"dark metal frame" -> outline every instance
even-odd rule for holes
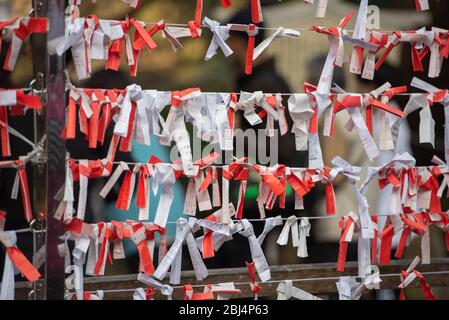
[[[65,124],[66,84],[64,72],[65,64],[65,56],[48,55],[47,42],[65,35],[65,0],[33,0],[33,16],[47,17],[49,22],[49,32],[45,35],[33,35],[32,39],[34,83],[33,87],[43,94],[45,105],[43,112],[35,115],[35,141],[39,141],[46,133],[45,149],[43,157],[45,161],[35,167],[34,172],[33,204],[34,214],[42,229],[46,227],[46,236],[38,238],[36,246],[46,245],[46,260],[43,280],[34,287],[33,299],[42,299],[60,300],[64,299],[64,281],[65,277],[64,262],[64,257],[59,254],[58,245],[62,243],[61,238],[64,234],[64,224],[53,217],[59,205],[54,196],[64,184],[65,178],[65,160],[66,154],[65,143],[60,137],[60,133]]]

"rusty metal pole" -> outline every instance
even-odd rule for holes
[[[46,250],[44,277],[43,281],[35,287],[34,298],[41,299],[60,300],[64,299],[64,257],[59,254],[58,245],[62,242],[60,238],[64,233],[64,226],[62,222],[54,218],[58,205],[55,195],[65,182],[65,143],[60,137],[60,133],[65,124],[65,110],[66,102],[64,69],[65,65],[64,56],[50,56],[48,53],[47,42],[65,35],[65,0],[33,0],[34,15],[48,18],[49,28],[48,35],[35,35],[32,40],[33,54],[33,69],[35,82],[33,86],[39,90],[43,90],[45,102],[45,109],[39,114],[35,114],[35,142],[39,141],[46,134],[45,149],[43,157],[46,161],[36,166],[34,170],[34,184],[33,201],[34,215],[38,220],[38,225],[47,230],[45,236],[38,238],[36,251],[45,244]]]

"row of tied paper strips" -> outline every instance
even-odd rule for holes
[[[71,88],[67,111],[66,126],[61,134],[66,139],[75,139],[78,125],[81,131],[85,136],[90,148],[97,148],[98,145],[109,144],[107,159],[113,163],[117,151],[130,152],[134,141],[144,145],[151,145],[151,135],[157,136],[161,145],[170,146],[174,142],[179,150],[184,170],[188,176],[195,175],[193,155],[186,123],[191,123],[195,129],[197,138],[209,143],[219,152],[234,152],[235,124],[236,112],[242,112],[245,119],[251,126],[260,125],[266,118],[266,127],[265,134],[269,137],[277,137],[276,122],[281,136],[290,132],[295,135],[296,151],[309,151],[309,168],[314,169],[324,167],[318,124],[320,118],[324,119],[322,134],[326,137],[332,137],[334,132],[335,116],[344,110],[350,118],[345,127],[349,131],[356,131],[363,147],[370,160],[377,158],[381,151],[395,151],[397,147],[397,133],[400,126],[407,123],[406,117],[419,109],[420,122],[419,129],[419,142],[434,145],[435,137],[435,124],[430,107],[440,105],[445,109],[445,160],[449,159],[449,118],[447,114],[449,103],[448,89],[440,90],[414,77],[411,85],[427,93],[407,93],[407,86],[393,88],[387,83],[367,94],[346,93],[336,85],[327,97],[326,107],[322,108],[318,102],[323,101],[315,86],[308,84],[303,85],[306,93],[289,95],[287,108],[284,104],[285,94],[266,94],[262,92],[220,93],[206,93],[197,88],[171,92],[152,90],[143,90],[139,85],[131,85],[122,90],[89,89]],[[403,111],[394,106],[391,101],[395,95],[410,95],[409,100]],[[105,133],[111,125],[114,129],[111,141],[105,141]],[[170,109],[166,118],[161,115],[168,105]],[[291,118],[293,126],[289,128],[287,117]],[[379,134],[375,138],[374,131],[374,123]],[[374,118],[374,112],[379,114],[379,118]]]
[[[316,8],[316,17],[325,17],[327,8],[328,0],[303,0],[307,4],[315,4]],[[416,9],[418,12],[425,11],[430,9],[429,2],[428,0],[415,0]],[[133,8],[138,8],[142,4],[142,0],[120,0],[129,5]],[[220,0],[223,7],[227,8],[231,6],[232,4],[231,0]],[[71,4],[72,3],[77,5],[81,4],[81,0],[72,0]],[[203,0],[197,0],[197,7],[199,3],[202,7]],[[255,3],[255,0],[250,3]]]
[[[91,298],[83,289],[83,271],[85,266],[87,275],[103,275],[108,260],[125,258],[122,240],[129,239],[136,245],[140,258],[138,279],[151,287],[146,290],[138,289],[134,295],[134,299],[151,299],[156,290],[171,298],[173,287],[161,283],[170,268],[170,283],[176,285],[181,282],[181,266],[183,245],[185,241],[193,265],[196,278],[200,282],[207,278],[208,272],[202,259],[213,257],[225,241],[231,240],[236,233],[247,238],[253,262],[246,263],[251,281],[251,289],[256,297],[261,288],[256,280],[256,272],[263,283],[270,280],[271,274],[261,246],[267,234],[277,226],[282,225],[283,220],[280,216],[266,219],[263,233],[256,238],[252,224],[245,219],[225,224],[217,222],[224,215],[221,209],[204,219],[179,219],[176,225],[176,239],[168,251],[165,236],[165,229],[151,223],[140,223],[132,221],[88,224],[74,218],[67,225],[67,232],[63,239],[66,243],[60,247],[60,254],[65,255],[67,278],[66,285],[70,293],[68,298],[81,300]],[[306,237],[309,236],[310,228],[309,220],[305,218],[289,217],[276,243],[286,245],[291,232],[293,245],[298,246],[298,252],[303,257],[307,257]],[[342,277],[338,286],[340,294],[347,291],[342,288],[352,283],[350,294],[343,295],[345,299],[359,299],[365,289],[373,289],[372,285],[381,282],[379,272],[372,274],[373,266],[369,263],[359,276],[363,279],[362,285],[355,282],[355,277]],[[232,282],[215,285],[205,285],[205,293],[194,296],[185,293],[185,300],[214,299],[214,292],[218,298],[229,298],[240,291],[235,288]],[[341,219],[341,223],[353,226],[350,228],[344,227],[340,243],[339,264],[347,249],[347,238],[352,236],[354,228],[360,228],[355,215],[351,214]],[[434,299],[433,294],[429,295],[425,291],[431,292],[422,275],[413,269],[416,265],[401,274],[405,278],[399,287],[404,288],[418,277],[427,299]],[[292,297],[300,299],[311,299],[310,295],[305,296],[287,293],[281,285],[278,289],[281,299]],[[160,264],[155,268],[153,264],[153,254],[155,250],[156,232],[160,234],[158,251]],[[411,226],[420,224],[403,216],[404,224],[402,233],[407,233]],[[75,242],[72,265],[67,239]],[[195,239],[194,235],[200,228],[205,234]],[[384,239],[382,239],[381,257],[384,249]],[[234,209],[231,204],[228,209],[234,214]],[[189,285],[185,285],[183,290],[189,290]],[[113,244],[112,257],[109,249]],[[401,291],[401,299],[406,298]],[[376,246],[373,240],[373,250]]]
[[[91,149],[105,143],[105,135],[107,128],[114,125],[114,134],[111,140],[107,158],[113,163],[117,150],[124,152],[131,151],[133,141],[150,146],[150,135],[158,136],[160,144],[168,146],[174,141],[180,151],[184,169],[187,175],[195,174],[189,136],[185,123],[191,122],[196,129],[198,138],[217,146],[218,150],[232,152],[235,132],[235,113],[241,110],[246,121],[253,126],[260,124],[266,117],[266,136],[275,137],[275,124],[277,120],[281,136],[291,132],[295,135],[296,149],[300,151],[309,150],[309,169],[324,167],[318,131],[318,118],[324,118],[323,136],[333,136],[336,113],[346,111],[351,118],[345,127],[350,131],[355,129],[370,160],[374,160],[382,150],[393,151],[397,148],[397,137],[395,133],[405,121],[405,117],[415,111],[420,110],[419,142],[434,144],[434,135],[435,122],[432,117],[431,106],[440,105],[447,111],[449,103],[448,90],[441,90],[414,77],[411,85],[427,92],[410,94],[409,100],[403,112],[390,104],[391,99],[396,95],[403,95],[407,90],[406,86],[393,88],[387,83],[367,94],[346,93],[336,86],[327,97],[329,104],[325,109],[321,109],[318,102],[321,97],[314,86],[305,83],[305,94],[291,94],[286,108],[281,94],[265,94],[261,92],[221,93],[202,93],[199,87],[182,91],[164,92],[153,90],[142,90],[140,86],[132,85],[123,90],[83,89],[72,87],[67,108],[67,122],[61,136],[73,140],[76,136],[77,122]],[[12,116],[23,115],[28,109],[37,110],[43,107],[39,97],[28,94],[21,90],[0,90],[0,126],[2,157],[12,156],[9,133],[14,129],[8,126],[8,111]],[[378,112],[380,116],[378,122],[378,144],[375,143],[373,135],[373,112]],[[445,125],[445,160],[449,157],[449,127]],[[164,119],[160,114],[170,105],[169,115]],[[287,116],[294,122],[291,130],[288,125]],[[449,118],[446,114],[445,124]]]
[[[133,292],[133,300],[153,300],[156,294],[171,300],[174,293],[174,289],[182,288],[184,300],[227,300],[238,297],[242,290],[236,288],[236,283],[232,282],[204,285],[204,292],[194,292],[194,287],[201,287],[198,285],[193,286],[189,284],[180,287],[174,287],[167,284],[163,284],[157,280],[142,273],[139,273],[137,279],[148,287],[144,288],[121,290]],[[363,294],[369,290],[379,289],[381,281],[381,273],[371,268],[361,282],[357,281],[357,277],[340,277],[336,285],[339,295],[339,300],[359,300]],[[399,300],[405,300],[406,298],[404,290],[417,279],[426,300],[437,300],[424,276],[425,275],[415,269],[421,260],[417,256],[406,270],[401,271],[399,288],[400,288]],[[292,285],[294,281],[308,281],[308,278],[291,280],[271,281],[279,284],[277,288],[277,300],[284,300],[295,299],[304,300],[322,300],[322,299]],[[70,280],[69,285],[72,291],[67,293],[66,298],[73,300],[103,300],[105,291],[101,290],[84,292],[82,289],[75,289],[75,280],[73,276]],[[250,278],[250,288],[254,296],[256,301],[263,288],[256,281],[254,263],[247,263],[247,268]]]
[[[271,279],[270,270],[261,247],[266,236],[274,227],[285,224],[277,243],[287,246],[290,233],[293,246],[298,248],[298,257],[308,257],[306,240],[312,229],[308,217],[291,217],[287,219],[261,216],[260,220],[265,222],[264,232],[256,238],[252,224],[243,217],[243,201],[246,182],[242,181],[237,209],[223,197],[223,202],[213,203],[220,209],[202,220],[192,217],[188,220],[181,218],[176,222],[176,239],[168,251],[165,237],[167,225],[173,223],[167,220],[173,195],[173,180],[184,172],[181,165],[161,163],[153,160],[146,164],[136,164],[134,171],[128,170],[121,188],[117,206],[130,206],[136,180],[135,175],[140,171],[136,203],[144,212],[149,208],[149,178],[153,178],[153,192],[157,192],[162,183],[162,190],[154,223],[132,221],[120,222],[115,221],[90,224],[83,222],[82,217],[73,218],[74,195],[71,179],[80,181],[80,193],[86,193],[88,179],[104,176],[111,176],[101,193],[104,197],[126,167],[124,163],[119,164],[116,171],[111,175],[112,164],[107,161],[72,161],[68,167],[67,183],[61,195],[63,201],[57,213],[59,219],[65,216],[67,233],[64,237],[65,245],[61,247],[61,255],[66,255],[66,272],[73,273],[68,282],[68,286],[76,290],[78,299],[83,298],[83,269],[85,264],[87,275],[103,275],[107,261],[125,258],[122,239],[130,239],[136,246],[140,256],[139,271],[160,281],[170,269],[170,283],[179,284],[181,280],[182,244],[186,243],[197,280],[203,280],[209,275],[202,259],[213,258],[224,242],[233,240],[233,235],[238,234],[248,239],[254,268],[263,283]],[[420,236],[423,263],[430,264],[430,238],[429,227],[433,224],[445,233],[447,246],[449,250],[449,215],[441,209],[440,199],[448,183],[447,165],[435,157],[439,165],[431,167],[414,167],[416,161],[409,155],[404,153],[381,167],[369,168],[367,176],[360,187],[355,183],[360,180],[361,168],[352,166],[340,158],[333,159],[334,169],[311,170],[290,168],[249,166],[261,174],[259,208],[271,209],[278,198],[280,207],[284,207],[286,183],[290,184],[295,192],[296,203],[302,203],[302,199],[317,180],[326,183],[326,194],[327,208],[334,206],[332,181],[339,172],[348,178],[358,202],[359,213],[340,217],[338,225],[342,230],[336,270],[344,272],[347,250],[354,233],[358,231],[359,276],[364,278],[367,268],[373,264],[390,264],[393,235],[401,236],[394,257],[401,258],[412,237]],[[380,188],[391,187],[390,214],[370,215],[365,193],[369,185],[377,176]],[[209,202],[206,210],[211,209],[207,183],[202,173],[210,168],[212,156],[197,163],[201,179],[191,178],[190,185],[194,184],[193,198],[187,201],[198,202],[200,209],[205,200]],[[229,165],[230,171],[224,173],[222,193],[226,193],[231,177],[237,178],[248,164],[239,161]],[[154,265],[154,253],[156,249],[156,233],[159,233],[158,266]],[[67,240],[75,241],[72,265]],[[378,226],[378,217],[387,215],[385,226]],[[195,239],[194,234],[202,229],[203,234]],[[84,202],[85,194],[80,196],[78,204]],[[441,186],[437,178],[441,174],[443,178]],[[92,174],[83,177],[83,171]],[[220,192],[217,185],[213,193]],[[209,183],[216,183],[210,176]],[[162,177],[170,177],[163,182]],[[194,211],[186,214],[196,215]],[[222,198],[216,194],[215,199]]]
[[[199,38],[203,29],[209,29],[213,35],[212,40],[205,57],[206,62],[214,57],[220,49],[227,58],[234,53],[226,42],[230,36],[230,31],[245,32],[248,36],[247,53],[244,73],[251,74],[253,62],[275,39],[286,37],[298,38],[300,34],[297,30],[280,27],[271,35],[255,48],[255,37],[259,30],[256,24],[263,20],[261,8],[257,1],[252,1],[252,24],[245,25],[237,24],[222,25],[218,22],[205,17],[202,22],[202,0],[198,0],[201,4],[196,7],[195,19],[185,26],[169,26],[162,20],[150,27],[144,22],[131,18],[121,21],[102,20],[95,16],[84,18],[73,15],[67,20],[66,35],[51,42],[49,46],[50,53],[61,55],[71,48],[78,79],[89,78],[92,71],[92,60],[104,60],[106,69],[118,70],[121,64],[122,52],[126,52],[126,60],[132,76],[136,76],[139,58],[146,47],[150,53],[156,49],[157,45],[153,38],[158,31],[169,41],[176,53],[182,46],[178,39],[185,37]],[[352,53],[350,61],[350,72],[361,75],[367,79],[373,79],[375,71],[379,69],[394,47],[401,43],[411,43],[411,54],[414,72],[424,72],[423,59],[430,54],[430,58],[428,75],[432,78],[439,77],[444,60],[449,57],[449,30],[433,27],[429,30],[422,28],[417,30],[388,32],[367,30],[367,20],[368,0],[361,0],[356,22],[352,37],[345,28],[351,19],[352,12],[335,27],[312,26],[311,30],[329,36],[330,48],[317,90],[322,96],[329,93],[335,66],[341,67],[346,62],[344,46],[348,44],[352,46]],[[376,63],[376,55],[382,51],[382,55]],[[135,30],[134,39],[130,35],[130,30]],[[429,8],[423,2],[419,8]],[[324,9],[323,4],[318,3],[319,9]]]

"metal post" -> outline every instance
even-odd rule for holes
[[[34,87],[44,90],[46,103],[43,112],[35,115],[35,141],[39,141],[46,133],[44,157],[47,160],[45,164],[38,165],[34,171],[34,188],[33,205],[35,212],[35,217],[44,219],[41,224],[47,228],[46,237],[42,238],[46,241],[46,259],[44,277],[41,288],[34,293],[35,298],[55,300],[64,300],[64,258],[59,254],[58,245],[62,242],[60,238],[64,233],[64,226],[62,222],[54,218],[58,203],[54,196],[63,185],[65,178],[65,143],[60,137],[60,133],[65,124],[65,109],[66,103],[64,70],[65,64],[64,57],[49,56],[47,48],[47,42],[64,35],[65,29],[65,0],[33,0],[34,16],[48,17],[49,30],[47,35],[35,35],[32,40],[33,52],[33,66],[35,81]],[[42,244],[37,243],[38,249]]]

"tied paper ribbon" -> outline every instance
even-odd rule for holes
[[[265,219],[264,228],[262,232],[257,239],[261,247],[266,237],[274,228],[283,224],[283,221],[281,216],[279,215],[275,217],[270,217]]]
[[[292,298],[294,298],[300,300],[322,300],[322,299],[307,292],[301,289],[295,287],[294,288],[291,280],[284,280],[278,285],[277,290],[278,295],[277,296],[277,300],[288,300]]]
[[[326,60],[315,95],[318,104],[319,110],[325,110],[331,102],[329,98],[335,66],[342,67],[344,60],[344,42],[342,36],[342,31],[352,17],[352,12],[340,21],[338,27],[327,28],[316,26],[312,26],[312,30],[316,31],[316,32],[328,35],[330,44],[330,48]]]
[[[352,239],[358,219],[358,217],[353,213],[351,213],[347,216],[342,218],[339,222],[339,226],[342,230],[340,238],[340,243],[338,256],[337,267],[337,271],[344,272],[346,261],[348,246]]]
[[[217,53],[218,48],[221,49],[225,57],[228,57],[233,54],[233,51],[226,42],[229,37],[229,29],[225,26],[220,26],[220,23],[205,16],[202,23],[213,33],[213,36],[205,57],[205,61],[208,61],[214,57]]]
[[[19,24],[18,28],[15,28],[11,36],[11,44],[8,51],[3,68],[4,70],[12,72],[15,66],[23,43],[31,34],[40,33],[47,33],[48,29],[48,19],[46,18],[29,17],[19,18]],[[0,24],[0,31],[1,29],[1,21]],[[0,45],[1,48],[1,42]]]
[[[430,263],[430,242],[428,248],[423,248],[428,231],[428,225],[424,224],[425,218],[422,214],[405,213],[407,214],[401,215],[401,220],[403,225],[402,230],[401,236],[395,254],[395,258],[399,259],[403,257],[404,250],[411,237],[412,232],[422,237],[421,246],[423,260],[423,264]]]
[[[198,220],[197,225],[204,228],[204,236],[202,239],[202,244],[201,249],[204,259],[214,257],[215,255],[214,232],[230,239],[231,235],[232,225],[221,223],[216,221],[216,214],[213,214],[206,218],[207,219],[202,219]]]
[[[388,102],[397,94],[408,92],[406,86],[401,87],[391,88],[391,84],[387,82],[383,85],[375,90],[371,91],[369,95],[365,95],[363,99],[363,105],[365,108],[366,125],[372,136],[373,132],[373,112],[376,108],[380,114],[380,119],[379,150],[394,150],[394,146],[395,142],[393,136],[393,132],[395,123],[400,123],[405,115],[403,112],[389,105]],[[390,123],[391,119],[387,117],[387,112],[399,118],[392,124]]]
[[[3,228],[0,232],[0,241],[6,249],[5,262],[0,293],[0,300],[14,300],[14,267],[30,282],[33,282],[40,278],[40,274],[38,271],[29,261],[17,247],[17,239],[15,231],[3,231]]]
[[[215,152],[202,158],[194,163],[195,167],[198,168],[198,175],[189,179],[184,205],[184,212],[186,215],[195,216],[196,212],[196,202],[198,202],[199,211],[207,211],[212,209],[208,188],[211,183],[213,184],[213,197],[214,207],[220,206],[220,196],[218,184],[218,172],[215,167],[210,167],[219,156],[219,154]],[[204,171],[206,171],[206,176],[204,176]]]
[[[263,41],[254,49],[253,60],[256,60],[269,46],[275,39],[280,39],[286,37],[295,38],[295,39],[299,38],[300,34],[300,32],[295,30],[281,27],[279,27],[271,36],[267,38]]]
[[[362,0],[360,3],[355,26],[352,38],[359,40],[362,40],[366,38],[366,27],[368,8],[368,0]],[[352,53],[350,63],[350,72],[357,74],[361,74],[362,70],[364,47],[353,46]]]
[[[369,215],[368,210],[369,206],[365,195],[364,194],[366,190],[361,188],[357,187],[356,183],[360,178],[361,168],[352,166],[340,157],[337,157],[332,160],[332,162],[335,166],[335,168],[331,170],[343,173],[348,179],[351,184],[352,188],[357,200],[359,208],[359,214],[361,226],[361,230],[362,238],[367,239],[372,239],[374,236],[374,230],[371,219]]]
[[[350,130],[355,127],[365,151],[368,157],[371,161],[375,159],[380,153],[378,148],[362,116],[361,109],[363,102],[362,96],[360,95],[348,96],[350,95],[338,95],[336,104],[334,112],[338,112],[343,109],[346,110],[350,117],[350,122],[345,126],[350,129]]]
[[[198,219],[192,218],[188,221],[182,218],[177,221],[176,237],[174,242],[165,256],[155,271],[153,275],[156,279],[161,280],[163,279],[171,265],[170,283],[175,284],[179,284],[180,282],[182,255],[182,245],[184,241],[186,241],[194,269],[196,277],[200,281],[206,278],[208,274],[208,271],[201,257],[192,232]]]
[[[445,117],[444,132],[444,140],[445,156],[446,162],[448,162],[449,156],[449,96],[446,91],[442,91],[439,89],[426,82],[414,77],[411,82],[411,86],[425,91],[428,93],[427,97],[420,95],[412,95],[404,111],[406,115],[418,109],[422,109],[419,114],[420,116],[420,122],[419,131],[420,143],[430,143],[434,146],[434,132],[435,122],[432,116],[429,102],[439,102],[443,105]]]
[[[201,24],[201,19],[203,7],[203,0],[197,0],[196,3],[195,16],[194,20],[189,21],[188,23],[192,38],[196,39],[200,37]]]
[[[154,231],[149,236],[145,227],[141,224],[137,224],[133,227],[133,231],[130,238],[134,242],[137,247],[139,254],[140,263],[139,264],[139,271],[143,272],[147,275],[152,275],[154,271],[153,260],[152,253],[154,249]]]
[[[288,101],[288,108],[290,116],[293,121],[292,131],[295,135],[296,151],[304,151],[308,150],[308,138],[310,123],[310,121],[315,114],[309,102],[309,97],[305,94],[293,94]]]
[[[285,173],[286,167],[283,165],[277,165],[273,167],[269,168],[262,166],[256,165],[252,165],[252,168],[260,175],[261,179],[259,183],[259,193],[257,199],[258,206],[261,219],[265,218],[265,205],[268,210],[272,210],[278,196],[280,199],[279,204],[280,208],[284,208],[285,204],[286,182]]]
[[[422,61],[426,55],[430,52],[430,48],[435,38],[435,33],[431,31],[427,31],[425,27],[418,30],[406,32],[396,31],[390,36],[389,42],[383,54],[376,63],[375,68],[377,70],[379,70],[381,66],[386,59],[395,47],[400,43],[406,42],[411,44],[412,54],[412,65],[414,71],[424,71],[422,64]]]
[[[165,285],[152,278],[151,277],[141,273],[139,273],[138,276],[137,280],[159,291],[161,294],[166,296],[168,300],[172,300],[173,289],[174,288],[169,285]],[[149,300],[147,299],[146,299],[146,295],[144,295],[145,299],[137,299],[140,300]],[[140,293],[138,294],[142,297]]]
[[[250,248],[252,259],[258,274],[262,282],[265,282],[271,279],[271,275],[270,270],[268,264],[261,247],[254,233],[254,230],[252,225],[247,219],[243,219],[243,220],[236,222],[240,229],[239,234],[247,238]]]
[[[205,232],[203,236],[196,238],[196,242],[199,249],[203,254],[203,258],[215,256],[215,252],[217,252],[225,242],[233,239],[232,234],[236,232],[236,226],[231,219],[236,213],[233,203],[229,203],[226,211],[223,207],[218,210],[206,218],[198,220],[197,225],[198,226],[203,228]],[[225,215],[231,220],[229,221],[224,220]]]
[[[419,284],[423,292],[424,296],[426,300],[437,300],[433,293],[429,285],[422,274],[415,269],[420,262],[422,260],[417,256],[412,262],[410,266],[405,271],[401,271],[401,282],[399,286],[401,290],[399,300],[406,300],[404,289],[407,288],[417,277],[419,280]]]
[[[308,218],[299,218],[295,216],[290,216],[287,220],[283,228],[277,241],[277,244],[282,246],[288,244],[288,236],[291,232],[293,247],[297,247],[297,256],[301,258],[308,257],[307,248],[306,237],[310,236],[310,224]],[[298,219],[300,221],[298,224]]]
[[[258,27],[254,24],[245,25],[239,24],[228,24],[227,28],[231,31],[247,32],[248,37],[247,50],[245,66],[245,74],[249,75],[252,74],[254,56],[255,38],[258,33]],[[254,1],[259,1],[257,0],[251,0]],[[254,23],[259,23],[258,21]]]
[[[160,187],[162,189],[158,205],[156,212],[154,223],[159,226],[165,229],[168,218],[170,210],[174,197],[174,185],[176,181],[173,168],[169,165],[159,163],[154,165],[152,177],[153,177],[152,186],[153,194],[156,195]]]

